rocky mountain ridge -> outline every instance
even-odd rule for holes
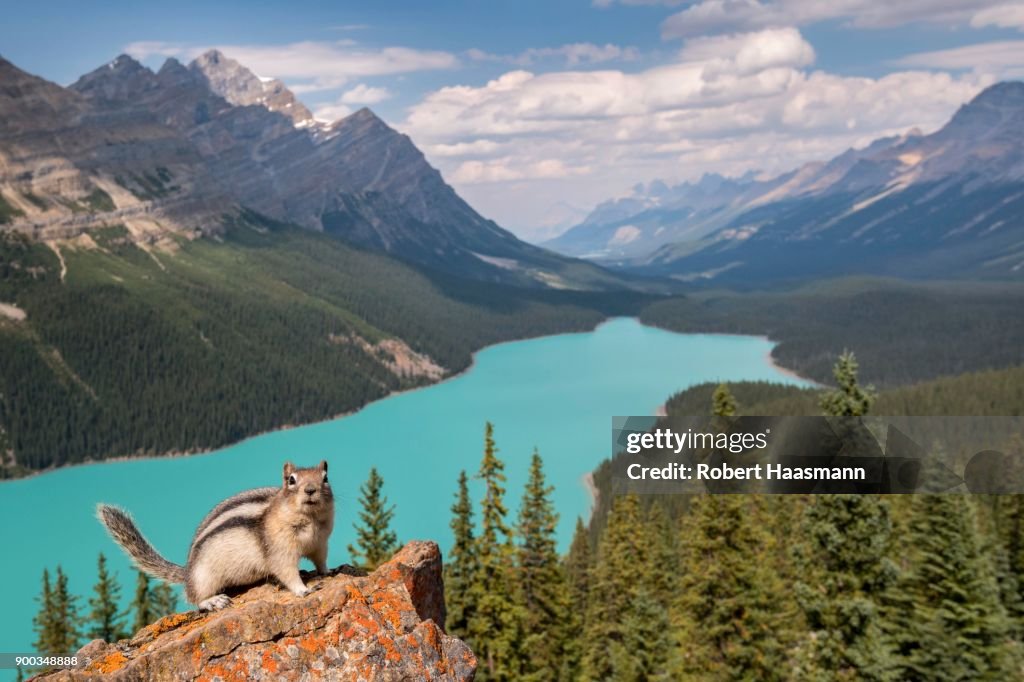
[[[173,250],[175,239],[217,234],[226,216],[245,208],[270,218],[337,235],[349,243],[464,276],[523,285],[586,289],[621,284],[613,275],[525,243],[477,213],[456,194],[407,136],[399,134],[366,108],[330,124],[318,122],[281,82],[263,80],[238,63],[213,49],[186,65],[169,58],[156,73],[125,54],[85,75],[66,89],[26,73],[4,60],[0,66],[0,227],[46,240],[73,238],[94,227],[123,224],[137,241]]]
[[[717,278],[724,268],[732,271],[757,257],[750,249],[770,238],[773,243],[815,241],[868,244],[882,240],[918,251],[943,251],[943,263],[956,256],[948,247],[960,235],[974,234],[991,245],[980,249],[974,243],[967,248],[968,269],[1012,276],[1022,259],[1013,260],[1013,237],[1001,241],[1002,234],[1020,226],[1021,214],[986,206],[995,196],[1001,207],[1016,203],[1024,177],[1024,83],[1008,82],[991,86],[961,108],[943,128],[926,136],[915,129],[901,136],[883,138],[862,149],[847,151],[827,162],[810,163],[775,178],[760,180],[750,175],[735,179],[709,175],[696,182],[670,187],[661,182],[637,187],[630,197],[602,204],[581,224],[547,245],[564,253],[617,262],[649,272],[693,278]],[[935,228],[938,221],[925,219],[929,214],[955,220],[931,233],[902,229],[922,220]],[[862,270],[901,274],[896,263],[875,269],[871,253],[859,254],[868,259]],[[926,274],[936,269],[917,256],[907,272]],[[847,271],[858,271],[852,258],[826,259]],[[944,207],[960,206],[954,219]],[[786,255],[779,251],[770,257],[782,263]],[[999,260],[1007,246],[1012,249],[1010,258]]]

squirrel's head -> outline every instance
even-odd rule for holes
[[[333,503],[333,495],[327,474],[328,466],[326,461],[322,460],[318,466],[309,468],[297,468],[290,462],[285,463],[283,469],[283,491],[296,508],[314,511]]]

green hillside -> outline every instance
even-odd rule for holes
[[[293,228],[248,213],[228,219],[222,239],[178,240],[176,251],[139,248],[120,226],[92,232],[96,247],[61,247],[67,274],[61,282],[61,262],[48,247],[11,235],[0,238],[0,302],[14,303],[28,314],[24,321],[0,318],[0,452],[9,451],[3,469],[4,475],[116,455],[186,451],[217,447],[264,430],[327,418],[359,407],[390,392],[429,381],[424,377],[399,377],[385,366],[389,353],[371,346],[384,339],[399,338],[451,374],[467,368],[475,350],[498,341],[591,328],[607,315],[633,306],[636,296],[564,292],[530,291],[459,280],[422,271],[382,255],[356,250],[331,237]]]
[[[728,291],[706,291],[653,303],[640,314],[643,322],[679,332],[714,332],[764,335],[779,342],[771,355],[782,365],[823,384],[831,380],[831,368],[838,353],[845,349],[854,351],[862,366],[862,380],[887,387],[986,369],[996,369],[1024,364],[1024,317],[1018,312],[1024,308],[1024,286],[1011,283],[915,283],[878,279],[850,278],[815,282],[792,290],[738,292]]]

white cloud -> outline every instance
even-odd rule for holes
[[[490,156],[508,146],[488,139],[478,139],[470,141],[447,144],[436,144],[428,146],[425,150],[432,156],[443,157],[457,157]]]
[[[666,19],[662,25],[662,37],[667,38],[688,38],[719,32],[749,31],[767,27],[800,26],[832,19],[843,19],[855,26],[869,28],[889,27],[918,22],[945,25],[966,25],[977,13],[986,11],[991,4],[989,0],[732,0],[700,0]],[[633,1],[624,4],[656,4]],[[667,5],[680,4],[675,2],[658,2]]]
[[[159,41],[137,41],[129,44],[123,48],[125,53],[137,59],[145,59],[152,56],[161,57],[169,57],[182,58],[191,53],[196,49],[183,43]],[[193,56],[202,52],[202,50],[198,50]]]
[[[466,51],[466,56],[475,61],[501,62],[523,66],[528,66],[540,61],[550,59],[561,59],[568,67],[586,64],[595,64],[613,61],[633,61],[639,58],[640,52],[635,47],[623,47],[612,44],[599,45],[591,43],[573,43],[557,47],[529,48],[513,55],[494,54],[475,48]]]
[[[592,169],[588,166],[569,166],[559,159],[544,159],[524,165],[518,163],[510,157],[485,161],[474,160],[461,163],[452,175],[452,181],[465,184],[487,183],[529,179],[534,180],[544,179],[548,180],[589,174]]]
[[[370,105],[379,103],[392,97],[392,93],[387,88],[381,87],[371,87],[361,83],[341,95],[339,102],[346,104],[355,104]]]
[[[353,109],[349,106],[341,103],[335,102],[317,107],[314,111],[314,117],[320,121],[331,122],[344,118],[353,113]]]
[[[322,104],[316,107],[314,111],[315,118],[325,121],[334,121],[352,114],[354,106],[367,106],[376,104],[390,98],[393,94],[385,87],[373,87],[360,83],[341,94],[336,101]]]
[[[401,74],[419,71],[457,68],[459,63],[456,56],[447,52],[399,47],[369,48],[359,47],[351,40],[325,42],[308,41],[279,45],[213,45],[199,46],[153,41],[141,41],[126,46],[125,51],[140,60],[150,56],[175,57],[189,60],[211,48],[215,48],[262,76],[271,76],[285,81],[294,92],[299,93],[342,87],[355,78]]]
[[[811,69],[815,51],[795,29],[788,28],[688,41],[673,62],[633,73],[613,69],[536,72],[514,69],[480,86],[456,85],[433,91],[411,108],[400,126],[469,200],[486,214],[514,227],[541,222],[549,207],[562,200],[590,206],[639,182],[662,178],[671,182],[693,179],[708,171],[739,175],[752,169],[781,173],[807,161],[827,159],[849,147],[918,127],[928,131],[938,128],[966,101],[994,80],[994,73],[983,69],[954,75],[926,70],[900,70],[880,78],[854,78]],[[506,183],[498,193],[488,183]]]
[[[935,69],[968,70],[995,75],[1001,79],[1020,77],[1024,74],[1024,40],[997,41],[909,55],[894,62],[899,66],[920,67]]]
[[[680,53],[680,58],[685,61],[723,60],[727,68],[732,63],[740,74],[747,74],[774,67],[801,67],[811,65],[815,59],[815,51],[795,28],[767,29],[756,33],[690,39]]]
[[[1024,4],[1020,2],[1000,5],[983,9],[972,17],[971,26],[978,28],[989,26],[995,26],[1001,28],[1015,28],[1024,31]]]

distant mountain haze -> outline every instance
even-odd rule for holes
[[[281,81],[261,79],[236,61],[212,49],[186,65],[170,58],[156,73],[125,54],[85,75],[66,89],[31,75],[0,58],[0,229],[18,231],[40,239],[72,239],[95,227],[123,223],[135,240],[158,245],[178,234],[193,238],[217,233],[225,217],[245,209],[311,229],[335,234],[349,243],[464,276],[521,285],[579,289],[622,288],[626,281],[601,269],[527,244],[476,212],[457,195],[412,143],[365,108],[335,122],[318,121]]]
[[[697,182],[670,187],[659,182],[637,187],[631,197],[602,203],[583,222],[545,245],[560,252],[618,264],[649,274],[668,275],[688,280],[741,281],[856,273],[917,277],[977,276],[1018,277],[1024,274],[1024,82],[1005,82],[990,87],[963,106],[943,128],[928,136],[914,130],[902,136],[883,138],[860,150],[849,150],[825,163],[812,163],[772,179],[760,180],[751,175],[733,179],[707,174]]]

